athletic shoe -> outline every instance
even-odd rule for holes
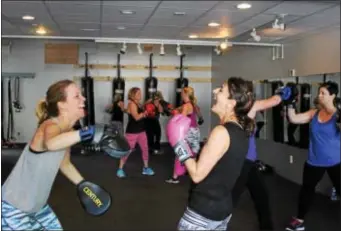
[[[164,153],[160,150],[154,150],[153,153],[155,155],[160,155]]]
[[[179,180],[172,177],[173,178],[171,178],[165,181],[168,183],[177,184],[179,183]]]
[[[117,177],[122,178],[126,177],[126,175],[123,169],[119,168],[117,171],[117,174],[116,172]]]
[[[142,173],[144,175],[146,175],[151,176],[155,174],[153,170],[149,167],[144,167]]]
[[[299,221],[297,218],[293,218],[289,225],[286,228],[287,231],[301,231],[305,230],[304,222]]]

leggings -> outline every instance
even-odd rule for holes
[[[161,131],[161,128],[159,120],[156,118],[146,118],[145,120],[146,128],[146,132],[148,140],[148,145],[149,149],[158,150],[160,150]]]
[[[315,188],[318,183],[322,178],[325,172],[327,172],[335,188],[337,194],[340,195],[340,164],[335,165],[330,167],[319,167],[310,165],[307,163],[305,163],[303,173],[303,180],[301,188],[299,195],[298,210],[298,214],[297,218],[303,220],[309,209],[313,201],[315,193]]]
[[[2,200],[1,219],[1,230],[63,230],[63,229],[57,217],[51,208],[47,204],[39,211],[35,213],[29,214],[22,211],[16,208],[10,204]]]
[[[232,198],[234,207],[237,207],[238,202],[240,197],[243,193],[246,186],[249,191],[251,197],[253,201],[257,214],[259,226],[260,230],[273,230],[273,225],[272,216],[270,207],[269,196],[265,183],[261,174],[258,170],[255,162],[246,159],[243,166],[241,173],[237,180],[235,185],[232,191]]]
[[[192,156],[194,156],[199,153],[200,147],[200,132],[199,128],[197,128],[191,127],[188,132],[186,139],[190,147],[192,152]],[[179,158],[175,158],[174,169],[176,175],[179,176],[180,176],[186,173],[186,169],[184,165],[177,159]]]
[[[138,143],[141,149],[142,153],[142,158],[144,161],[148,161],[149,157],[148,146],[146,132],[142,132],[138,133],[126,133],[125,136],[128,142],[131,149],[135,148],[136,143]],[[125,163],[127,160],[129,156],[130,155],[126,155],[128,156],[122,157],[123,162]]]
[[[185,212],[178,224],[178,229],[176,230],[227,230],[227,226],[232,216],[232,214],[231,213],[228,217],[221,221],[214,221],[204,217],[187,207]]]

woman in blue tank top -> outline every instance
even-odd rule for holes
[[[338,93],[338,85],[334,82],[325,82],[319,88],[318,99],[319,109],[312,109],[304,113],[296,114],[293,108],[289,106],[288,111],[288,115],[290,122],[298,124],[310,123],[310,138],[308,156],[307,160],[304,166],[302,184],[299,196],[297,217],[294,217],[286,229],[290,231],[305,230],[304,219],[312,203],[315,192],[315,187],[322,178],[325,172],[327,172],[335,188],[338,195],[340,195],[340,129],[339,125],[340,121],[340,112],[335,105],[340,103],[339,102],[336,97]]]

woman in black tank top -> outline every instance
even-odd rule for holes
[[[138,143],[142,152],[142,157],[144,164],[142,171],[142,175],[150,175],[148,176],[154,175],[154,171],[149,167],[149,154],[148,147],[145,124],[145,119],[147,115],[143,108],[140,104],[141,98],[141,91],[138,87],[134,87],[129,90],[128,95],[129,101],[127,110],[128,116],[128,123],[126,128],[126,132],[125,136],[132,150],[135,148],[136,143]],[[128,155],[122,158],[121,158],[118,170],[117,171],[117,175],[120,179],[126,176],[126,175],[123,169],[125,163],[130,155]]]
[[[253,103],[253,95],[249,94],[246,81],[240,78],[232,77],[220,87],[213,91],[216,102],[212,107],[212,111],[220,118],[222,124],[217,126],[213,129],[207,142],[200,153],[198,160],[191,158],[184,160],[184,163],[192,180],[189,197],[188,206],[178,225],[178,230],[226,230],[229,221],[232,215],[232,202],[231,193],[235,183],[241,171],[244,162],[248,147],[248,137],[253,131],[255,122],[246,116]]]

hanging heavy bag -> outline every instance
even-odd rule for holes
[[[181,106],[182,103],[181,94],[183,88],[188,87],[189,82],[187,78],[184,78],[183,73],[183,60],[185,56],[185,54],[182,54],[180,57],[180,68],[179,66],[180,73],[180,77],[176,79],[176,101],[175,106],[177,107]]]
[[[22,108],[21,104],[20,103],[20,97],[19,99],[20,93],[20,77],[16,77],[14,81],[14,99],[15,97],[13,104],[14,109],[15,107],[15,112],[21,112]]]
[[[94,83],[92,78],[89,76],[88,63],[88,54],[89,53],[85,52],[85,75],[81,80],[81,87],[83,96],[86,98],[84,111],[85,109],[85,115],[83,119],[83,125],[85,126],[94,125],[95,123],[95,119],[94,100],[94,92],[93,87]]]
[[[149,77],[145,79],[145,101],[150,100],[148,99],[153,99],[155,94],[157,90],[158,80],[153,75],[153,53],[151,53],[149,57]]]
[[[2,143],[3,145],[6,141],[4,129],[4,105],[5,105],[3,101],[4,99],[4,93],[3,95],[4,91],[3,80],[1,80],[1,103],[2,101],[1,106],[1,133]]]
[[[118,104],[120,101],[124,101],[125,84],[125,80],[121,77],[120,55],[118,52],[117,57],[117,77],[113,79],[112,86],[113,91],[112,94],[113,104],[112,117],[112,121],[118,121],[123,122],[124,114]]]
[[[284,105],[280,104],[272,108],[273,129],[273,139],[275,142],[279,142],[283,143],[284,141],[284,122],[282,114],[283,106]],[[271,83],[272,85],[272,95],[276,94],[277,90],[284,85],[283,82],[279,81],[276,81]]]
[[[303,113],[309,110],[310,108],[311,88],[310,84],[305,83],[300,85],[300,93],[301,91],[300,98],[300,113]],[[308,148],[309,146],[309,130],[310,128],[309,123],[305,123],[307,124],[301,124],[300,127],[299,132],[300,130],[300,136],[299,146],[302,148]]]
[[[12,99],[12,94],[11,79],[9,79],[8,82],[8,118],[7,135],[7,140],[8,142],[13,141],[15,140],[14,133],[14,120],[13,116]]]

